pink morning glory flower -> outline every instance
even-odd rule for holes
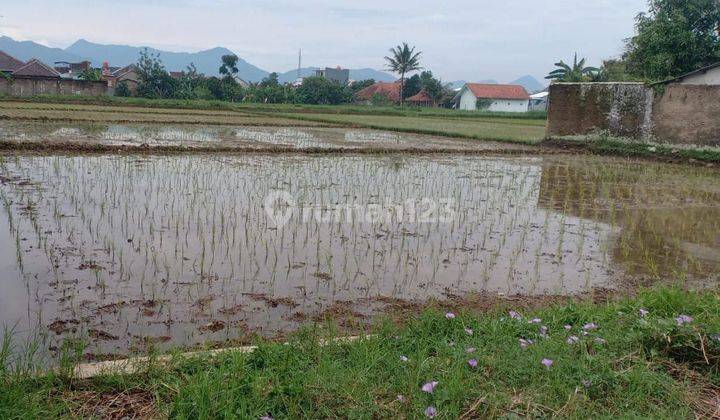
[[[532,324],[538,324],[542,322],[542,320],[538,318],[535,318],[531,320],[527,323]]]
[[[474,332],[473,330],[469,328],[468,328],[463,329],[465,330],[466,334],[471,336],[475,333]]]
[[[435,381],[430,381],[432,382],[425,383],[421,388],[422,391],[428,393],[433,393],[434,389],[435,389],[439,382]]]
[[[456,315],[455,314],[451,312],[447,312],[445,315],[446,319],[455,319]]]
[[[396,402],[397,401],[401,403],[404,403],[405,401],[405,397],[403,395],[399,394],[398,394],[396,398]]]
[[[549,369],[552,366],[554,362],[553,360],[545,358],[540,362]]]
[[[570,325],[564,325],[564,329],[567,331],[570,331],[572,328],[572,326]]]
[[[407,362],[409,361],[408,357],[407,357],[403,355],[404,356],[400,356],[400,360],[403,362]]]
[[[644,317],[649,314],[649,311],[646,310],[641,308],[640,310],[639,308],[639,313],[641,317]]]
[[[566,341],[568,344],[573,345],[580,341],[578,337],[573,335],[573,336],[568,337],[568,338]]]
[[[594,330],[595,330],[599,327],[594,323],[588,323],[583,326],[584,331],[585,330],[587,331]]]
[[[466,353],[474,353],[476,350],[476,348],[472,347],[470,347],[466,349]]]
[[[430,406],[425,409],[424,414],[429,418],[433,418],[437,416],[437,410],[434,406]]]
[[[684,324],[693,322],[693,318],[687,315],[681,315],[676,318],[675,319],[677,323],[678,326],[684,325]]]
[[[469,366],[473,368],[477,367],[478,365],[478,361],[475,359],[470,359],[468,362]]]
[[[509,314],[509,316],[513,319],[520,319],[522,318],[520,314],[518,312],[514,311],[510,311]]]
[[[260,420],[273,420],[273,417],[269,415],[264,416],[260,417]]]

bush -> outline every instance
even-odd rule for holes
[[[128,97],[132,96],[132,93],[126,82],[123,81],[119,83],[118,84],[115,89],[115,96],[122,97]]]

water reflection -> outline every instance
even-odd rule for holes
[[[237,157],[193,156],[4,156],[0,161],[0,191],[8,233],[0,245],[16,258],[0,287],[0,296],[25,296],[31,312],[0,311],[6,324],[22,318],[50,329],[55,345],[66,337],[81,333],[92,338],[94,353],[117,353],[152,345],[183,345],[239,337],[254,332],[270,335],[289,330],[339,302],[352,302],[354,312],[373,313],[388,299],[423,300],[473,292],[516,294],[576,294],[592,288],[621,288],[628,275],[658,276],[670,273],[707,280],[717,277],[720,228],[717,217],[719,174],[702,168],[646,164],[632,167],[619,160],[574,157],[493,159],[455,156],[442,157],[390,156],[386,157],[256,156]],[[269,191],[288,190],[300,203],[322,209],[342,203],[365,204],[445,197],[454,199],[456,216],[451,223],[356,222],[335,224],[296,220],[280,230],[270,224],[262,204]]]

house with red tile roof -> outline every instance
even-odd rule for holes
[[[400,82],[395,82],[387,83],[383,82],[379,82],[361,90],[355,94],[355,102],[363,104],[371,104],[376,95],[384,98],[392,103],[400,103]]]
[[[455,97],[455,105],[457,109],[472,111],[477,110],[484,110],[496,112],[528,112],[530,97],[524,87],[519,85],[486,84],[474,83],[466,83]]]
[[[416,106],[431,107],[435,105],[434,101],[428,94],[425,89],[421,89],[417,94],[412,96],[405,99],[405,102],[411,105]]]

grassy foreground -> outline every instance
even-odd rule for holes
[[[139,416],[183,418],[326,418],[330,417],[383,418],[538,416],[581,417],[642,417],[687,418],[718,414],[720,342],[720,300],[715,292],[694,293],[671,289],[642,292],[635,298],[605,304],[569,303],[527,313],[509,315],[513,307],[504,307],[483,315],[429,310],[399,326],[387,321],[377,324],[373,337],[353,343],[319,345],[318,340],[328,337],[326,329],[308,329],[294,336],[288,345],[264,343],[252,354],[226,353],[213,359],[175,357],[168,368],[149,365],[146,372],[129,376],[107,376],[77,381],[61,374],[33,377],[21,370],[4,369],[0,373],[0,418]],[[3,366],[11,362],[5,350]]]

